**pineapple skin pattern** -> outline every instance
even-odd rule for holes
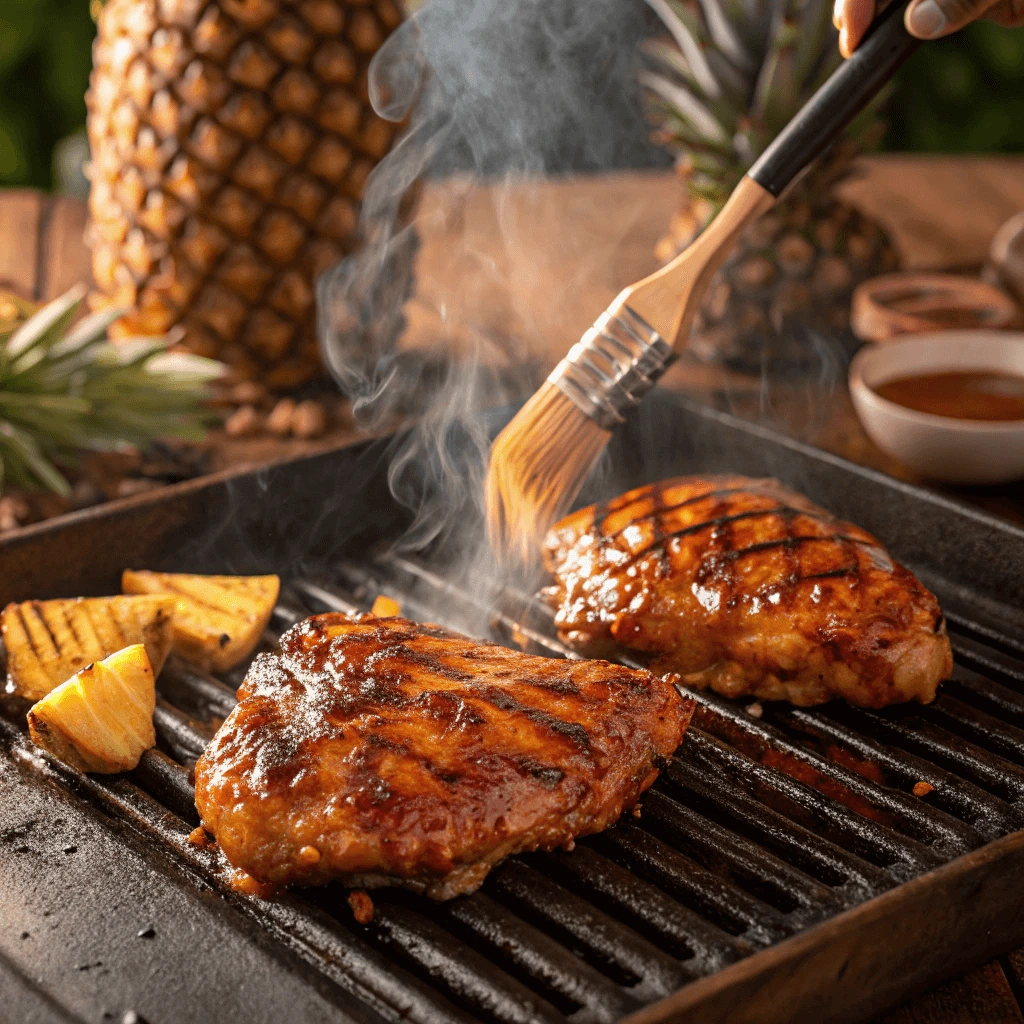
[[[179,325],[188,350],[226,362],[236,379],[257,379],[277,390],[292,389],[320,373],[315,324],[315,278],[354,249],[363,184],[376,162],[386,154],[398,127],[378,117],[370,107],[367,84],[368,62],[402,17],[394,0],[109,0],[100,10],[87,105],[90,148],[90,241],[95,289],[89,299],[93,309],[116,307],[132,311],[111,329],[114,336],[162,334]]]
[[[655,252],[665,262],[687,247],[720,209],[745,172],[842,60],[828,0],[786,0],[781,5],[762,0],[731,4],[730,0],[648,0],[670,35],[648,43],[649,69],[641,75],[657,140],[677,155],[677,172],[684,190],[682,200]],[[764,336],[785,333],[793,322],[839,333],[848,327],[851,290],[863,279],[896,269],[898,255],[881,227],[844,202],[835,189],[852,170],[853,159],[879,141],[885,126],[878,113],[884,94],[853,122],[840,139],[769,213],[748,228],[717,277],[695,321],[689,347],[698,355],[759,372]]]

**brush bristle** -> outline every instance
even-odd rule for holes
[[[554,385],[545,382],[500,434],[492,446],[486,484],[486,501],[488,529],[492,544],[500,555],[517,555],[525,562],[536,560],[548,529],[567,513],[612,435],[597,425]]]

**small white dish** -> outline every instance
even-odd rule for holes
[[[1024,376],[1024,332],[971,330],[942,332],[906,338],[890,344],[865,346],[855,355],[849,370],[849,385],[854,407],[866,432],[883,451],[924,475],[940,481],[958,484],[995,484],[1024,478],[1024,421],[984,421],[941,416],[915,411],[880,397],[874,389],[890,381],[911,376],[954,371],[1000,372]]]

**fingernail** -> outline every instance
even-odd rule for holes
[[[844,0],[835,0],[833,8],[832,18],[834,26],[838,30],[842,28],[842,9],[844,5]]]
[[[936,0],[922,0],[909,10],[907,17],[907,28],[914,35],[920,38],[930,39],[940,35],[947,23],[946,17]]]
[[[847,27],[843,26],[840,30],[839,39],[839,47],[841,55],[845,58],[849,58],[851,51],[849,47],[849,32]]]

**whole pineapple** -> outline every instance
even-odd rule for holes
[[[678,153],[677,169],[685,188],[684,200],[658,247],[657,256],[666,261],[688,245],[724,203],[744,173],[841,61],[828,0],[647,0],[673,36],[647,44],[652,68],[642,73],[641,82],[650,92],[658,138]],[[848,327],[850,294],[858,282],[896,267],[897,255],[881,228],[837,197],[835,187],[849,172],[852,159],[879,140],[885,127],[876,113],[881,98],[855,120],[829,152],[798,182],[775,208],[750,227],[714,283],[695,322],[690,346],[697,354],[745,370],[760,370],[766,335],[794,336],[792,356],[799,358],[800,338],[787,328],[797,323],[833,333]]]
[[[367,68],[371,58],[402,16],[394,0],[109,0],[99,9],[93,71],[87,99],[91,154],[90,237],[95,286],[90,305],[133,310],[116,326],[121,334],[161,334],[180,324],[187,349],[227,362],[237,380],[256,379],[276,390],[293,388],[319,373],[314,294],[315,277],[353,249],[361,195],[368,173],[388,149],[396,127],[374,115],[367,95]]]

